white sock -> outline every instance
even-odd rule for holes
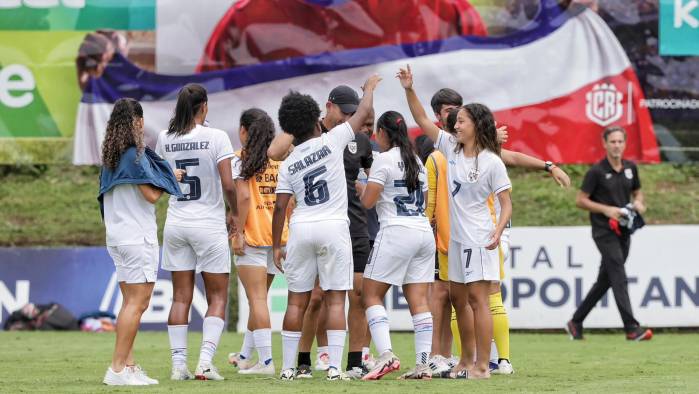
[[[199,361],[199,365],[207,364],[211,363],[220,339],[225,323],[223,319],[213,316],[209,316],[204,319],[203,324],[203,337]]]
[[[412,316],[415,336],[414,339],[415,343],[416,361],[416,365],[427,364],[432,346],[433,324],[433,318],[431,312],[424,312]]]
[[[294,331],[282,331],[281,334],[282,338],[283,352],[283,361],[282,370],[290,369],[291,368],[295,368],[298,348],[302,333]]]
[[[346,336],[346,330],[327,330],[329,363],[329,366],[341,370],[342,357],[343,355]]]
[[[318,359],[322,354],[329,354],[329,346],[318,346],[317,349],[317,355]]]
[[[366,309],[366,316],[373,341],[379,354],[380,355],[387,351],[392,350],[389,328],[389,322],[386,310],[383,305],[375,305]]]
[[[258,361],[263,364],[268,365],[272,360],[272,335],[271,328],[265,328],[263,329],[258,329],[253,332],[255,346],[258,352]]]
[[[498,364],[498,354],[496,345],[494,339],[491,343],[490,362],[497,364]]]
[[[368,347],[363,347],[362,350],[362,359],[364,360],[370,353],[370,348]]]
[[[240,352],[241,359],[247,359],[251,358],[255,345],[254,339],[253,332],[249,330],[246,330]]]
[[[173,368],[178,367],[186,367],[187,363],[187,339],[188,325],[168,325],[168,331]]]

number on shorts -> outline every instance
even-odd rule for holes
[[[321,204],[327,202],[329,199],[329,189],[326,181],[321,179],[316,182],[315,178],[323,174],[327,171],[326,167],[322,166],[306,174],[303,178],[305,186],[305,194],[304,201],[307,206],[312,206]]]
[[[398,196],[394,197],[394,202],[396,205],[398,216],[419,216],[424,214],[424,195],[422,189],[423,182],[419,182],[418,188],[408,195]],[[405,180],[394,180],[394,187],[403,187],[407,188],[407,184]]]
[[[464,249],[463,253],[466,254],[466,262],[465,267],[469,269],[471,257],[472,253],[472,249]]]
[[[184,197],[178,198],[177,201],[191,201],[198,200],[201,196],[201,185],[200,178],[196,176],[192,176],[185,174],[180,182],[189,185],[189,193],[184,195]],[[187,173],[187,167],[193,167],[199,165],[199,158],[194,158],[192,159],[175,160],[176,168],[183,170]]]

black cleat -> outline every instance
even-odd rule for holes
[[[298,368],[296,372],[296,378],[304,379],[308,379],[312,378],[312,371],[310,365],[307,365],[303,364],[298,366]]]
[[[565,331],[569,334],[571,340],[580,340],[584,339],[582,331],[583,331],[583,327],[581,323],[576,323],[571,320],[569,321],[568,321],[565,327]]]

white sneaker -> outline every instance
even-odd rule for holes
[[[329,368],[329,354],[327,353],[321,353],[318,357],[315,364],[315,370],[322,371],[327,371]]]
[[[360,367],[353,367],[352,369],[348,370],[345,372],[346,376],[353,380],[360,380],[368,373],[368,369],[363,365]]]
[[[439,355],[435,355],[429,360],[428,365],[431,371],[431,375],[434,377],[442,377],[446,373],[447,373],[452,369],[449,365],[447,359],[443,356]]]
[[[337,368],[332,367],[328,368],[327,373],[326,380],[330,381],[343,380],[345,381],[350,379],[344,372],[340,371]]]
[[[224,377],[220,375],[216,367],[213,364],[209,363],[207,364],[199,365],[195,371],[195,378],[198,380],[206,380],[221,381],[225,379]]]
[[[247,375],[275,375],[275,370],[274,363],[270,362],[269,364],[265,364],[261,362],[257,362],[253,367],[246,369],[241,369],[237,372],[240,374]]]
[[[372,354],[368,353],[364,358],[363,356],[362,365],[368,370],[370,370],[374,368],[376,364],[376,360]]]
[[[400,369],[400,361],[391,351],[387,351],[380,355],[380,356],[377,360],[374,368],[369,371],[361,380],[377,380],[387,374]]]
[[[228,358],[228,362],[235,367],[237,367],[242,370],[252,368],[256,364],[253,360],[252,357],[248,358],[243,358],[240,353],[234,352],[236,353],[229,353]]]
[[[130,367],[129,367],[134,375],[135,375],[140,379],[145,382],[149,385],[155,385],[159,384],[159,381],[155,379],[149,377],[146,373],[140,366],[141,365],[135,365]]]
[[[293,381],[295,378],[296,372],[293,368],[289,368],[284,370],[280,373],[280,379],[286,381]]]
[[[432,380],[432,369],[426,364],[418,364],[415,368],[402,375],[397,379],[402,380],[407,379],[428,380]]]
[[[447,358],[447,364],[449,365],[450,369],[452,369],[457,365],[458,365],[460,361],[459,357],[454,356]]]
[[[105,385],[124,386],[134,386],[149,385],[134,374],[131,369],[125,367],[122,371],[118,373],[113,371],[111,367],[109,367],[104,377],[103,382]]]
[[[499,361],[498,368],[491,371],[492,374],[503,375],[509,375],[514,374],[514,370],[511,364],[508,360],[502,359],[504,360]]]
[[[192,380],[195,378],[193,374],[188,370],[186,366],[176,366],[178,367],[173,366],[170,379],[173,380],[177,381],[188,380]]]

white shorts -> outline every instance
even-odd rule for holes
[[[476,247],[468,246],[450,239],[448,255],[449,267],[449,280],[458,283],[470,283],[480,281],[500,281],[500,269],[499,252],[497,248],[493,250],[489,250],[483,247]]]
[[[157,278],[159,258],[159,245],[145,243],[137,245],[108,246],[107,249],[114,262],[116,269],[117,281],[130,284],[141,283],[151,283],[155,282]]]
[[[274,264],[273,257],[273,251],[272,247],[254,247],[246,244],[244,250],[244,256],[235,256],[235,266],[248,266],[267,267],[267,274],[281,274],[281,273]]]
[[[296,223],[289,226],[289,236],[286,248],[287,252],[283,267],[289,291],[296,292],[308,292],[314,288],[317,276],[322,290],[351,290],[353,281],[353,262],[351,241],[348,222],[340,220],[329,220],[327,221]]]
[[[169,271],[191,271],[213,273],[230,273],[231,265],[230,249],[228,242],[228,235],[225,228],[221,229],[198,228],[166,225],[164,229],[163,242],[163,256],[162,269]]]
[[[423,231],[397,225],[382,227],[376,237],[370,257],[364,273],[364,277],[380,282],[399,286],[412,283],[430,283],[434,281],[435,254],[436,250],[434,235],[431,231]]]

